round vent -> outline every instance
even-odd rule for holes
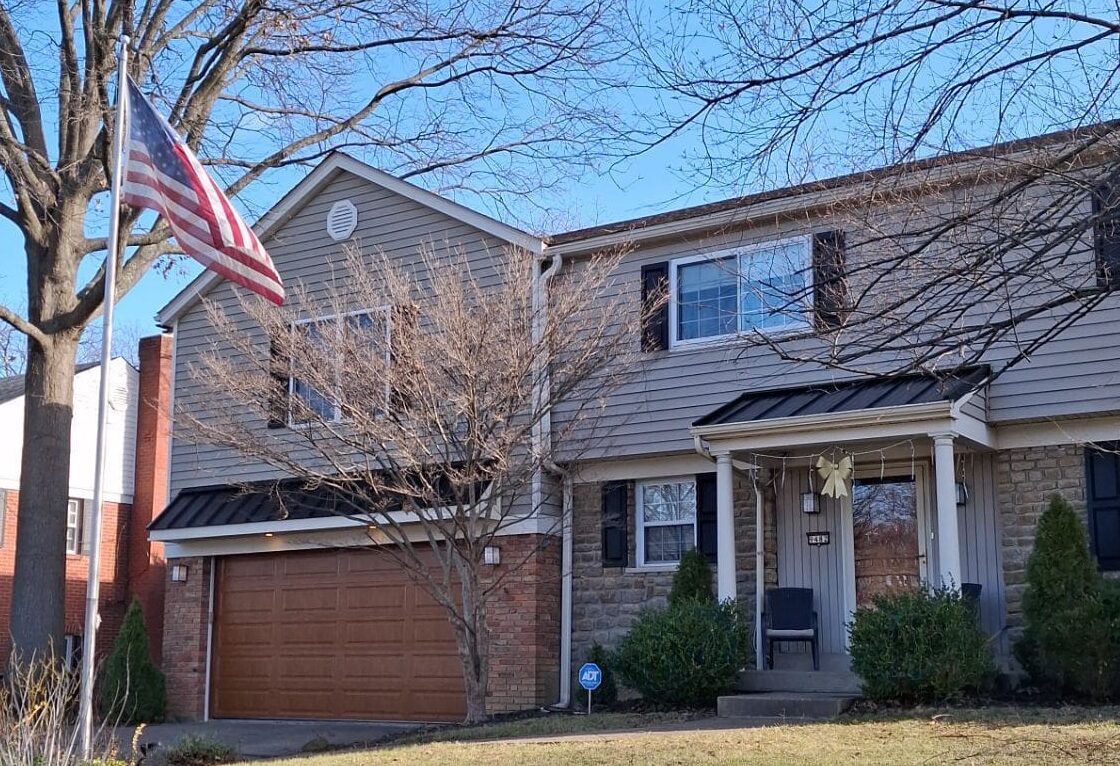
[[[341,241],[349,238],[355,230],[357,223],[357,209],[350,200],[341,200],[332,205],[327,215],[327,232],[334,241]]]

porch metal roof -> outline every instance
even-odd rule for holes
[[[747,392],[695,421],[692,426],[707,426],[836,413],[897,406],[933,403],[939,401],[954,401],[974,390],[990,376],[991,370],[986,364],[958,369],[948,375],[918,374],[870,378],[857,378],[840,382]]]

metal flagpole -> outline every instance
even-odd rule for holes
[[[106,436],[110,389],[109,367],[112,355],[112,337],[117,253],[119,249],[119,215],[124,137],[126,130],[127,80],[126,69],[129,37],[122,34],[119,41],[117,96],[110,184],[111,191],[110,220],[105,266],[102,349],[100,377],[93,508],[88,532],[90,544],[85,620],[81,659],[80,698],[79,718],[82,758],[88,761],[91,757],[94,671],[97,628],[100,622],[99,606],[101,543],[101,526],[104,495]]]

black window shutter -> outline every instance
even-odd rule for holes
[[[643,313],[642,342],[643,351],[666,350],[669,346],[669,327],[668,288],[669,262],[662,262],[642,266],[642,309]]]
[[[270,385],[268,404],[268,415],[267,428],[272,429],[284,428],[287,424],[290,392],[289,387],[290,365],[287,353],[282,344],[274,338],[269,342],[269,363]]]
[[[845,249],[846,245],[844,231],[830,231],[813,234],[812,253],[814,321],[816,329],[823,331],[832,330],[841,326],[847,318],[849,299],[846,276]]]
[[[628,562],[628,538],[627,509],[629,488],[627,482],[608,482],[602,486],[601,493],[602,519],[602,534],[601,539],[603,567],[625,567]]]
[[[1099,185],[1092,196],[1094,226],[1097,285],[1102,288],[1115,288],[1120,286],[1120,182],[1112,182]]]
[[[1091,543],[1100,569],[1106,571],[1120,571],[1120,452],[1120,442],[1097,449],[1086,449],[1087,494]]]
[[[697,548],[710,563],[716,563],[717,557],[717,489],[715,472],[696,475],[697,525]]]

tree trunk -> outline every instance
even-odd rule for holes
[[[463,672],[467,711],[465,723],[472,724],[485,721],[488,715],[487,704],[489,672],[489,636],[486,614],[485,603],[478,603],[479,585],[475,573],[467,562],[458,557],[456,563],[461,582],[460,605],[462,612],[463,623],[453,620],[458,652]]]
[[[64,629],[66,520],[69,489],[73,392],[77,339],[56,336],[51,346],[43,347],[29,340],[25,387],[23,448],[18,509],[18,525],[10,625],[13,647],[24,657],[61,648]]]
[[[72,243],[80,241],[83,217],[72,205],[60,204],[56,239],[46,248],[28,242],[28,319],[40,328],[50,328],[48,344],[42,345],[28,337],[24,395],[24,423],[15,560],[10,621],[13,648],[23,658],[61,648],[65,624],[66,557],[65,544],[67,507],[69,495],[74,373],[81,327],[65,326],[62,316],[75,307],[74,284],[80,258]],[[92,439],[83,449],[94,450]]]

